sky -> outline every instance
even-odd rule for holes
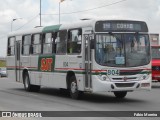
[[[61,23],[70,23],[78,21],[83,18],[88,18],[92,19],[96,18],[117,19],[129,19],[146,21],[148,25],[150,34],[151,33],[160,33],[160,0],[66,0],[60,4],[61,12]],[[33,28],[40,25],[39,19],[40,7],[40,0],[0,0],[0,56],[6,57],[7,39],[6,35],[10,32],[11,32],[11,25],[12,27],[12,31],[22,30],[27,29]],[[42,26],[57,24],[59,23],[59,15],[58,17],[59,9],[59,1],[61,0],[41,0],[42,2]],[[83,10],[88,10],[90,11],[86,11],[84,12],[74,13],[72,12],[81,11],[85,11]],[[63,14],[65,13],[71,13],[73,14]],[[13,19],[17,19],[14,22]],[[98,9],[94,9],[92,8],[96,8]],[[88,9],[92,9],[94,10],[90,10]]]

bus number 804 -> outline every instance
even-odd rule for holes
[[[120,74],[119,70],[107,70],[107,75],[119,75]]]

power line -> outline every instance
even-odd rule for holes
[[[63,13],[60,14],[73,14],[78,13],[85,12],[98,9],[105,7],[111,6],[116,4],[120,4],[119,3],[127,1],[128,0],[122,0],[115,2],[105,5],[94,8],[89,9],[85,10],[77,11],[75,12]],[[57,13],[55,14],[41,14],[44,15],[60,15]]]
[[[116,4],[120,4],[119,3],[127,1],[128,0],[122,0],[115,2],[105,5],[94,8],[89,9],[85,10],[78,11],[74,12],[66,13],[60,13],[63,14],[73,14],[78,13],[85,12],[98,9],[105,7],[111,6]],[[35,18],[39,16],[39,14],[35,16],[26,23],[17,29],[15,30],[18,30],[22,28],[26,25],[33,21]],[[40,14],[43,15],[60,15],[58,13],[56,14]],[[0,38],[4,38],[7,34],[6,32],[6,35],[4,35],[0,36]]]
[[[39,16],[39,14],[37,15],[32,18],[26,23],[17,29],[15,31],[20,29],[24,27],[26,25],[33,21],[35,18]],[[8,32],[6,33],[4,33],[4,34],[0,36],[0,39],[5,38],[7,36]]]
[[[39,14],[35,16],[26,23],[17,29],[15,30],[18,30],[22,28],[26,25],[33,21],[33,20],[39,16]]]

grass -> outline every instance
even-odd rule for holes
[[[0,60],[0,67],[6,67],[6,61],[2,60]]]

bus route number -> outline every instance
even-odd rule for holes
[[[107,75],[119,75],[120,73],[120,71],[118,70],[107,70]]]
[[[52,67],[53,59],[51,58],[42,58],[41,61],[41,71],[52,71]]]

